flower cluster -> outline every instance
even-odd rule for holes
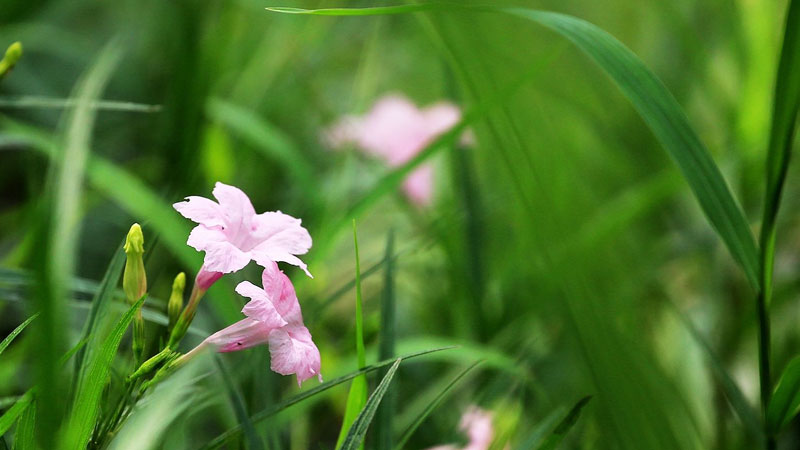
[[[422,109],[417,108],[413,103],[403,96],[392,94],[382,98],[363,116],[346,116],[325,131],[323,138],[331,148],[340,149],[348,145],[355,145],[368,155],[381,159],[390,167],[400,167],[412,159],[437,137],[456,125],[461,117],[461,112],[456,106],[446,102],[440,102]],[[431,204],[433,194],[434,174],[433,166],[429,163],[424,163],[412,172],[404,181],[403,188],[408,198],[417,205],[424,206]],[[468,135],[463,139],[469,140]]]
[[[187,244],[205,253],[203,264],[197,275],[187,306],[181,312],[183,285],[182,274],[177,276],[170,301],[170,337],[166,347],[158,354],[143,363],[131,377],[138,377],[165,361],[172,361],[176,356],[174,349],[185,334],[194,316],[199,301],[207,290],[223,275],[241,270],[253,260],[263,268],[261,288],[246,281],[236,286],[236,292],[250,300],[242,310],[245,318],[211,335],[193,350],[180,359],[185,360],[201,348],[212,346],[220,352],[231,352],[263,344],[269,344],[272,370],[283,375],[297,374],[298,384],[316,375],[320,380],[320,355],[308,329],[304,326],[299,302],[291,281],[278,267],[278,262],[285,262],[301,268],[311,278],[307,266],[296,256],[307,253],[312,244],[311,236],[298,219],[277,211],[257,214],[247,195],[238,188],[217,182],[212,192],[217,201],[194,196],[173,205],[177,211],[198,224],[191,232]],[[167,362],[162,370],[168,370],[172,364]]]

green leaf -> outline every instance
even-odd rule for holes
[[[436,409],[452,390],[468,373],[482,362],[480,360],[475,362],[463,370],[430,402],[422,412],[406,430],[395,448],[401,450],[406,447],[406,444],[416,430],[432,412]]]
[[[4,353],[3,352],[18,335],[38,316],[38,312],[27,319],[10,333],[0,344],[0,354]]]
[[[78,383],[75,397],[64,432],[64,438],[61,442],[63,450],[70,449],[85,448],[90,438],[99,412],[101,395],[109,378],[110,367],[122,339],[137,310],[144,302],[146,296],[144,296],[133,304],[118,322],[108,337],[98,344],[98,349],[86,349],[89,356],[83,375]]]
[[[794,133],[800,100],[800,1],[792,0],[788,8],[781,54],[775,85],[773,101],[773,109],[766,166],[767,176],[764,207],[760,240],[762,249],[763,279],[766,302],[771,298],[772,271],[774,260],[775,232],[775,223],[791,154]]]
[[[249,450],[259,450],[263,448],[262,443],[248,414],[241,392],[237,389],[236,385],[232,379],[231,374],[224,362],[219,357],[215,357],[214,360],[219,370],[227,391],[232,406],[238,422],[242,425],[248,444]]]
[[[355,450],[364,446],[363,441],[367,430],[374,416],[376,411],[382,400],[403,358],[398,358],[389,370],[375,390],[369,398],[366,404],[361,412],[353,423],[342,446],[342,450]]]
[[[556,427],[539,448],[539,450],[552,450],[558,447],[558,446],[570,430],[576,423],[584,406],[591,400],[591,396],[586,396],[579,400]]]
[[[367,401],[367,389],[366,376],[362,375],[354,379],[349,392],[342,424],[336,446],[337,449],[341,448],[347,436],[348,431],[364,407]],[[358,364],[359,369],[366,367],[366,356],[363,333],[362,292],[361,287],[360,262],[355,220],[353,220],[353,233],[355,254],[356,276],[356,309],[355,313],[356,333],[356,345]]]
[[[781,431],[800,411],[800,355],[791,360],[780,377],[768,406],[766,414],[766,425],[767,431],[770,435],[774,435]]]
[[[389,359],[395,356],[395,342],[396,338],[395,315],[394,256],[394,233],[391,229],[387,238],[384,256],[385,266],[384,287],[381,300],[381,322],[379,338],[378,360],[384,360]],[[395,399],[396,393],[394,387],[390,387],[376,414],[375,426],[376,448],[380,450],[388,450],[393,447],[392,422],[395,415]],[[382,379],[386,374],[386,369],[381,369],[377,374]]]
[[[257,424],[297,403],[314,396],[331,388],[351,380],[363,374],[366,374],[395,363],[396,359],[391,359],[373,364],[349,374],[321,384],[313,388],[295,395],[280,403],[272,406],[252,416],[250,421],[254,424]],[[241,426],[237,425],[223,433],[201,448],[205,450],[219,448],[227,444],[242,433]],[[451,349],[456,347],[443,347],[409,354],[399,357],[399,359],[406,360],[442,351]]]
[[[82,334],[82,339],[102,340],[106,336],[100,336],[100,330],[97,329],[101,318],[107,317],[112,306],[112,300],[114,297],[125,262],[125,254],[121,243],[112,258],[91,302],[91,308],[87,317]],[[74,392],[77,386],[78,381],[82,378],[86,353],[83,349],[76,354],[74,376],[72,390]]]
[[[14,439],[13,450],[37,450],[35,439],[35,419],[37,407],[37,403],[34,398],[28,406],[20,418],[14,435]]]
[[[759,261],[755,242],[744,214],[736,202],[712,157],[700,140],[677,101],[658,78],[642,63],[640,59],[610,34],[583,20],[563,14],[520,8],[488,7],[464,7],[465,10],[506,13],[532,21],[551,29],[571,41],[605,71],[625,95],[678,166],[711,224],[741,267],[754,290],[759,291]],[[421,4],[370,8],[309,10],[278,8],[267,8],[273,11],[317,15],[363,15],[396,14],[421,11],[458,8],[457,4]],[[415,168],[415,162],[425,159],[438,145],[450,140],[451,133],[446,133],[422,152],[409,164],[390,174],[404,178],[407,174],[405,167]],[[382,195],[385,186],[380,188],[354,207],[354,213],[373,201],[372,197]],[[466,118],[450,132],[462,131]]]
[[[35,390],[32,388],[25,392],[25,394],[10,408],[0,417],[0,435],[5,434],[15,422],[24,412],[32,401],[34,397]]]

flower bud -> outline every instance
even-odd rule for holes
[[[169,318],[168,331],[171,332],[180,315],[183,308],[183,297],[186,280],[185,274],[182,272],[175,277],[172,287],[172,291],[168,303],[168,316]]]
[[[14,42],[8,47],[2,60],[0,60],[0,78],[7,74],[16,64],[22,56],[22,46],[20,42]]]
[[[126,265],[124,270],[123,279],[123,289],[126,295],[128,302],[132,304],[139,300],[147,292],[147,281],[142,257],[144,252],[143,243],[144,239],[140,225],[136,223],[131,226],[124,247],[127,257]]]

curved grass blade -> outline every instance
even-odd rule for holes
[[[36,450],[37,448],[35,442],[35,419],[37,407],[37,403],[34,399],[25,410],[18,422],[14,437],[13,450]]]
[[[774,436],[784,428],[800,411],[800,357],[794,357],[787,366],[780,378],[776,386],[768,406],[766,413],[766,427],[769,434]]]
[[[19,400],[0,417],[0,435],[4,435],[24,412],[26,410],[33,400],[35,390],[32,388],[27,391]]]
[[[38,312],[27,319],[21,324],[17,327],[5,338],[0,343],[0,354],[4,353],[3,352],[18,335],[38,316]]]
[[[123,241],[116,251],[91,302],[91,307],[82,334],[82,339],[86,339],[98,332],[97,327],[102,317],[106,317],[111,307],[112,300],[116,291],[125,262],[125,254],[122,247]],[[83,367],[86,353],[82,348],[76,355],[72,393],[76,389],[78,381],[82,376]],[[97,336],[96,339],[101,337]]]
[[[353,423],[342,446],[342,450],[355,450],[359,448],[363,448],[363,441],[367,430],[398,368],[402,360],[398,358],[391,367],[380,383],[372,394],[361,412]]]
[[[366,374],[395,363],[397,359],[392,359],[373,364],[349,374],[321,384],[307,391],[301,392],[278,404],[264,410],[256,414],[251,417],[251,422],[255,424],[259,423],[293,405],[338,385],[353,379],[363,374]],[[242,431],[241,426],[236,426],[223,433],[201,448],[204,450],[220,448],[228,443],[240,435]],[[398,357],[402,360],[407,360],[434,353],[455,348],[451,346],[433,349],[409,354]]]
[[[771,297],[772,274],[775,245],[775,222],[778,211],[783,187],[789,164],[796,121],[800,104],[800,1],[792,0],[788,8],[781,54],[775,85],[772,119],[769,140],[766,168],[767,173],[763,215],[760,239],[762,254],[762,280],[766,305]]]
[[[658,78],[645,66],[637,56],[615,38],[589,22],[567,15],[523,8],[487,7],[465,7],[466,10],[506,13],[538,23],[562,35],[578,47],[611,77],[676,163],[687,181],[707,218],[743,270],[748,281],[755,291],[760,290],[759,261],[755,242],[744,214],[733,197],[725,181],[710,154],[700,140],[677,101]],[[273,11],[300,14],[350,16],[361,15],[393,14],[454,8],[458,5],[436,4],[423,4],[369,8],[311,10],[276,8],[267,8]],[[404,178],[407,174],[405,167],[415,168],[415,162],[423,160],[432,149],[443,143],[451,133],[446,133],[422,152],[406,166],[390,174]],[[369,197],[355,206],[360,207],[369,202]],[[381,188],[370,195],[382,195]],[[452,130],[458,130],[463,121]]]
[[[0,98],[0,108],[19,109],[63,109],[75,107],[78,103],[78,100],[73,98],[61,98],[30,96],[23,96],[14,98]],[[152,113],[161,111],[161,105],[142,104],[130,102],[103,100],[97,100],[89,102],[89,108],[97,110],[125,112]]]
[[[125,332],[139,307],[143,304],[146,296],[144,296],[133,304],[117,323],[108,337],[99,344],[97,348],[86,350],[89,355],[84,372],[84,376],[79,380],[75,397],[64,432],[61,448],[68,449],[85,448],[91,436],[99,410],[101,395],[109,377],[110,367]]]
[[[579,400],[556,427],[554,430],[542,444],[539,448],[539,450],[551,450],[556,449],[566,435],[577,422],[580,415],[581,411],[591,399],[591,396],[586,396]]]
[[[482,362],[479,360],[470,365],[457,375],[428,405],[423,411],[406,430],[395,448],[397,450],[401,450],[405,448],[406,444],[416,430],[433,411],[437,408],[450,392],[468,373]]]

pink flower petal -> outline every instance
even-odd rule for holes
[[[469,442],[464,450],[487,450],[492,442],[494,435],[494,431],[492,421],[492,414],[475,406],[471,406],[464,414],[461,419],[460,426],[461,430],[467,434]]]
[[[277,211],[264,213],[257,216],[255,233],[261,242],[251,250],[253,258],[259,265],[265,267],[272,262],[285,262],[301,268],[311,278],[311,273],[307,269],[307,265],[294,255],[305,254],[312,245],[312,240],[307,230],[301,226],[301,220]]]
[[[219,228],[209,228],[203,225],[197,225],[191,232],[187,241],[187,244],[199,251],[204,251],[208,243],[213,242],[217,243],[228,241],[225,235]]]
[[[225,224],[223,211],[217,203],[205,198],[196,196],[186,197],[185,201],[173,204],[173,207],[183,216],[193,221],[208,227],[221,226]]]
[[[406,179],[403,184],[404,191],[413,204],[420,206],[426,206],[431,204],[433,195],[433,179],[434,175],[433,166],[429,164],[425,164],[413,171]]]
[[[246,304],[242,310],[242,313],[251,318],[259,321],[272,328],[282,327],[288,323],[279,313],[276,309],[274,304],[267,296],[263,289],[261,289],[249,282],[245,281],[236,286],[236,292],[245,297],[251,298],[251,301]]]
[[[269,345],[271,356],[271,370],[284,375],[297,374],[298,386],[307,379],[316,376],[322,381],[320,370],[320,354],[312,340],[310,332],[303,326],[293,326],[289,325],[281,328],[272,330],[269,336]]]
[[[219,352],[229,352],[241,350],[269,342],[269,337],[274,328],[256,320],[251,318],[245,318],[215,333],[207,338],[204,342],[211,344],[216,346]]]
[[[229,242],[207,242],[203,249],[206,252],[204,260],[204,268],[208,271],[226,273],[231,273],[242,269],[250,262],[251,258],[249,253],[243,252]]]

